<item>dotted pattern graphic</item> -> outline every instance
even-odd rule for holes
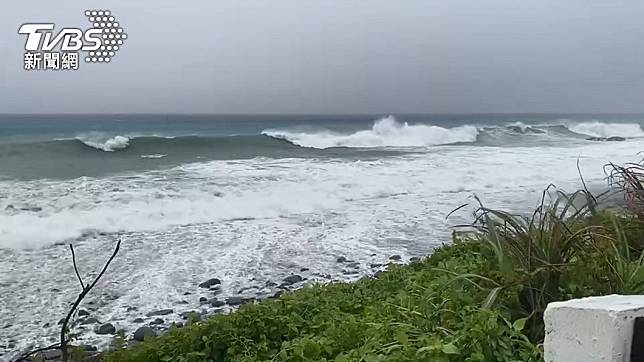
[[[86,10],[85,15],[94,28],[102,30],[101,40],[101,44],[98,50],[88,52],[84,62],[95,63],[109,63],[116,54],[127,38],[127,35],[116,19],[109,10]]]

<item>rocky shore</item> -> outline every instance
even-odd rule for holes
[[[361,277],[377,275],[391,263],[401,264],[405,262],[402,256],[396,254],[388,257],[386,261],[368,263],[355,261],[341,255],[336,260],[339,270],[336,275],[314,272],[305,267],[300,268],[280,280],[269,280],[262,284],[252,285],[236,291],[223,291],[222,280],[215,276],[199,283],[194,290],[183,292],[184,298],[173,305],[163,309],[145,311],[136,306],[127,306],[127,312],[140,315],[131,320],[126,328],[117,328],[124,323],[107,320],[94,316],[99,308],[91,301],[78,310],[72,322],[72,332],[78,340],[88,336],[107,343],[70,343],[83,351],[85,361],[97,361],[102,352],[133,345],[146,339],[161,335],[174,328],[180,328],[218,314],[224,314],[233,312],[242,305],[264,299],[279,298],[282,293],[301,288],[309,284],[356,280]],[[53,349],[34,354],[28,361],[58,361],[61,357],[61,350]],[[29,351],[21,351],[10,359],[11,361]],[[408,259],[410,262],[420,259],[413,257]],[[0,348],[12,349],[11,344]],[[58,326],[62,325],[64,319],[59,319]],[[32,351],[43,346],[33,346]],[[47,322],[43,328],[51,327]],[[0,361],[4,361],[4,356],[0,356]]]

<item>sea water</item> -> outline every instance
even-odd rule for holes
[[[79,270],[86,283],[91,281],[111,254],[118,239],[122,241],[121,250],[82,307],[102,323],[110,323],[130,334],[140,325],[132,321],[155,309],[174,309],[162,326],[181,320],[179,313],[190,310],[217,312],[200,305],[199,297],[263,297],[273,294],[283,278],[295,273],[309,281],[352,280],[373,273],[393,255],[401,255],[403,261],[430,254],[434,248],[450,241],[451,226],[471,221],[475,194],[489,207],[498,207],[521,213],[531,211],[548,183],[572,192],[581,186],[577,161],[587,183],[596,189],[606,186],[603,164],[639,161],[638,152],[644,150],[644,116],[598,115],[301,116],[179,116],[167,115],[91,116],[6,116],[0,116],[0,351],[3,359],[27,348],[57,342],[59,323],[81,289],[72,265],[69,243],[74,244]],[[94,334],[95,325],[77,326],[80,342],[104,347],[111,338]],[[215,277],[223,281],[218,291],[208,291],[198,287],[199,282]],[[360,264],[348,266],[335,260],[341,256]],[[594,141],[590,138],[623,137],[623,141]],[[452,210],[467,202],[471,205],[446,218]]]

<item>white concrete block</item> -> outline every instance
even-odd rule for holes
[[[610,296],[591,297],[560,302],[553,302],[548,305],[544,315],[545,333],[544,349],[546,362],[630,362],[631,346],[635,317],[644,317],[644,295],[608,295]]]

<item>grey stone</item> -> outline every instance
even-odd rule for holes
[[[116,332],[116,328],[111,324],[109,322],[98,327],[95,332],[100,335],[109,334],[113,334]]]
[[[152,328],[145,326],[141,326],[143,327],[140,327],[134,332],[133,337],[134,340],[139,342],[144,341],[144,339],[152,337],[156,337],[156,333]]]
[[[142,318],[137,318],[133,320],[133,323],[143,323],[144,321],[144,319]]]
[[[285,285],[291,285],[302,281],[304,279],[299,275],[291,275],[283,279]]]
[[[80,324],[83,325],[91,324],[100,323],[100,322],[97,318],[91,317],[84,319],[80,321]]]
[[[53,360],[58,360],[60,359],[62,355],[62,351],[58,349],[55,349],[51,350],[43,351],[37,354],[37,356],[43,357],[41,358],[46,361]]]
[[[216,285],[221,284],[221,281],[217,278],[212,278],[208,280],[199,284],[199,287],[204,288],[209,288],[212,286]]]
[[[163,324],[165,321],[164,320],[160,318],[156,318],[156,319],[150,322],[149,324],[152,325],[156,325]]]
[[[153,311],[146,314],[146,316],[150,317],[153,316],[158,316],[171,314],[173,313],[173,309],[163,309],[161,310]]]
[[[238,296],[234,296],[226,299],[226,303],[229,305],[241,305],[243,302],[243,298]]]
[[[85,344],[78,347],[81,347],[84,351],[89,352],[93,352],[98,351],[98,348],[95,346],[87,344]]]
[[[390,258],[390,260],[399,261],[402,259],[400,255],[397,254],[395,255],[390,256],[389,260]]]
[[[225,305],[226,303],[217,299],[214,299],[210,301],[210,304],[214,307],[220,307]]]
[[[195,311],[185,311],[187,312],[183,312],[180,314],[181,318],[185,320],[190,319],[200,320],[201,319],[201,315],[199,312]]]
[[[88,316],[91,314],[87,311],[82,309],[79,309],[78,312],[78,316]]]

